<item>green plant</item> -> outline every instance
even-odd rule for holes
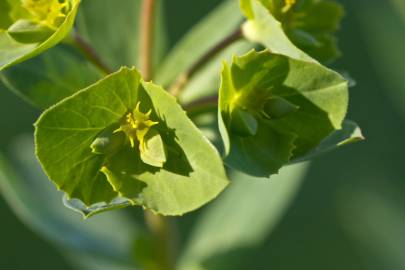
[[[340,55],[334,35],[343,14],[342,8],[336,2],[316,0],[241,0],[239,13],[236,0],[226,1],[182,41],[161,61],[159,53],[161,18],[156,15],[161,5],[152,0],[144,0],[141,4],[125,1],[113,7],[132,10],[128,18],[139,17],[139,30],[116,19],[102,23],[92,11],[92,7],[101,4],[71,0],[1,0],[0,61],[1,79],[10,89],[44,111],[35,125],[36,154],[47,176],[65,195],[64,204],[88,217],[98,213],[128,206],[142,206],[146,212],[146,219],[155,238],[162,243],[163,248],[157,248],[153,239],[138,239],[137,243],[145,252],[135,258],[145,269],[174,269],[174,255],[170,254],[173,233],[168,230],[170,226],[162,216],[182,215],[198,208],[217,197],[229,184],[225,167],[256,177],[268,177],[277,173],[284,166],[306,160],[342,145],[363,139],[359,129],[353,122],[344,120],[348,103],[348,81],[339,74],[325,66]],[[138,43],[129,42],[124,34],[137,36]],[[210,117],[208,130],[200,121],[205,116]],[[137,71],[132,65],[139,66],[141,71]]]

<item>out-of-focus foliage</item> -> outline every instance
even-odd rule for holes
[[[368,140],[364,143],[350,147],[328,155],[328,159],[319,160],[314,162],[294,203],[270,235],[254,248],[242,248],[243,253],[228,254],[227,259],[217,258],[211,262],[212,269],[226,269],[226,265],[222,268],[221,263],[240,260],[254,262],[257,270],[278,269],[379,270],[383,269],[396,270],[404,268],[402,253],[404,249],[403,230],[405,175],[403,168],[403,160],[405,129],[402,96],[405,85],[401,76],[403,68],[402,43],[404,24],[398,13],[398,7],[391,6],[389,1],[351,0],[342,0],[348,15],[345,20],[340,35],[340,45],[345,57],[336,64],[337,68],[347,70],[358,83],[351,91],[352,103],[361,105],[350,108],[349,116],[359,121]],[[6,210],[7,205],[2,202],[0,209],[2,220],[0,235],[2,239],[0,269],[47,269],[79,269],[75,266],[67,266],[54,250],[21,226],[13,215]],[[8,118],[1,118],[0,148],[11,156],[9,145],[15,135],[24,132],[32,132],[31,124],[37,112],[18,100],[4,89],[0,90],[0,113],[13,116]],[[168,9],[173,13],[180,10],[179,5],[185,5],[189,16],[172,16],[168,18],[171,31],[178,37],[182,34],[177,32],[183,24],[196,21],[208,7],[223,1],[209,0],[205,1],[174,1]],[[197,213],[180,219],[182,238],[186,237],[199,215]],[[239,233],[243,236],[244,230],[240,228]],[[242,261],[238,266],[245,269]],[[369,18],[379,18],[374,21]]]
[[[34,155],[33,141],[28,135],[16,140],[13,145],[13,164],[9,163],[0,155],[0,189],[5,199],[22,221],[36,232],[65,252],[77,266],[86,265],[86,269],[99,269],[100,265],[109,265],[109,269],[126,270],[132,264],[131,253],[133,242],[136,238],[137,232],[142,230],[139,225],[135,223],[127,216],[122,213],[115,213],[104,215],[85,222],[61,204],[61,193],[55,190],[42,171]],[[97,266],[87,268],[87,265],[91,265],[97,262]]]

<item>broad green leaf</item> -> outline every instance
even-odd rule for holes
[[[203,212],[201,217],[197,220],[196,225],[187,241],[186,248],[179,261],[179,270],[239,269],[243,269],[231,262],[227,255],[237,251],[245,251],[242,255],[248,256],[250,250],[256,250],[269,236],[282,217],[298,191],[301,183],[305,177],[308,166],[307,164],[300,164],[283,169],[272,181],[262,178],[255,178],[233,171],[229,174],[233,183],[224,193]]]
[[[242,11],[248,19],[243,28],[245,36],[251,41],[261,43],[273,52],[289,56],[297,59],[309,61],[314,61],[313,58],[321,62],[329,62],[337,58],[340,54],[336,44],[336,38],[332,35],[338,28],[344,12],[341,6],[336,2],[325,0],[298,0],[294,1],[274,0],[240,0],[240,3]]]
[[[34,105],[42,109],[48,108],[50,106],[71,95],[77,91],[96,81],[101,77],[101,73],[93,66],[89,63],[73,48],[63,45],[58,45],[35,58],[5,70],[0,73],[0,80],[12,91]]]
[[[60,2],[57,0],[44,0],[40,1],[30,0],[0,0],[1,4],[0,17],[5,18],[0,25],[0,71],[13,65],[17,64],[35,56],[54,46],[67,36],[73,25],[74,20],[81,0],[67,0]]]
[[[129,66],[138,65],[139,41],[139,21],[142,1],[126,0],[113,1],[109,0],[99,0],[95,1],[83,1],[77,17],[77,30],[92,46],[108,65],[114,70],[125,65]],[[154,54],[153,58],[155,67],[157,67],[165,53],[166,47],[166,26],[164,10],[164,1],[157,1],[156,6],[155,39]]]
[[[357,124],[349,120],[345,120],[342,125],[342,129],[336,131],[329,135],[325,140],[320,143],[318,147],[308,154],[302,157],[293,160],[293,162],[300,162],[311,159],[320,155],[331,151],[346,145],[357,142],[362,141],[365,139],[362,134],[361,130]]]
[[[71,206],[79,205],[78,210],[89,216],[94,211],[98,212],[128,205],[141,205],[155,212],[166,215],[180,215],[197,208],[216,197],[228,183],[222,163],[216,150],[202,135],[186,116],[184,112],[172,97],[160,87],[142,80],[136,70],[123,68],[117,72],[66,99],[44,112],[36,124],[36,138],[37,154],[45,171],[51,180],[72,199],[77,200]],[[94,142],[100,140],[100,133],[110,129],[114,130],[113,135],[124,134],[126,138],[119,149],[103,154],[93,153]],[[153,145],[155,153],[147,152],[148,157],[163,163],[163,167],[149,165],[140,157],[144,147]],[[156,142],[154,136],[148,137],[151,131],[160,134],[167,157],[165,163],[161,149],[161,142]]]
[[[234,58],[230,67],[225,61],[222,73],[222,81],[219,94],[219,125],[225,148],[226,163],[230,166],[256,176],[266,176],[277,173],[278,169],[290,161],[301,157],[313,150],[329,135],[340,128],[346,113],[348,100],[347,82],[338,74],[316,63],[297,60],[265,51],[258,52],[254,50],[243,56]],[[241,110],[255,118],[258,124],[257,132],[241,134],[240,129],[235,129],[235,111]],[[285,104],[296,109],[285,112]],[[278,115],[272,117],[271,112]],[[273,103],[275,97],[278,101]],[[279,106],[283,101],[283,107]]]
[[[132,264],[131,253],[133,242],[137,236],[143,233],[141,227],[122,212],[110,213],[84,221],[77,215],[65,208],[61,202],[62,193],[57,191],[43,173],[34,154],[34,147],[31,136],[24,136],[15,140],[10,149],[12,162],[8,162],[3,155],[0,155],[0,188],[2,195],[10,207],[24,224],[61,250],[66,255],[71,256],[71,261],[76,265],[75,269],[102,269],[97,267],[90,267],[89,264],[95,264],[94,260],[107,265],[114,270],[134,269]]]

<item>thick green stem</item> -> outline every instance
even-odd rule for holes
[[[239,26],[235,31],[231,33],[218,43],[215,45],[208,51],[199,59],[188,69],[177,77],[175,81],[169,89],[169,91],[172,95],[177,96],[179,95],[184,87],[192,77],[198,71],[214,57],[229,46],[243,37],[241,28]]]

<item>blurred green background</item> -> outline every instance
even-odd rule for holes
[[[344,269],[348,270],[377,269],[397,270],[405,269],[405,128],[405,53],[405,5],[403,0],[345,0],[341,0],[346,9],[346,16],[339,34],[340,46],[344,55],[335,65],[336,69],[347,71],[358,83],[351,91],[349,118],[355,120],[361,127],[367,140],[326,155],[314,161],[294,202],[265,242],[249,250],[236,251],[214,259],[224,261],[213,265],[227,264],[227,267],[216,266],[211,269],[233,269],[230,265],[238,265],[238,269]],[[0,196],[0,269],[73,269],[59,251],[22,224]],[[14,94],[0,86],[0,150],[7,153],[15,136],[33,131],[32,124],[38,115],[37,111],[19,99]],[[173,45],[183,34],[205,14],[222,1],[216,0],[193,1],[177,0],[166,6],[167,25],[169,32],[169,47]],[[187,229],[197,214],[192,214],[180,219],[181,228]]]

